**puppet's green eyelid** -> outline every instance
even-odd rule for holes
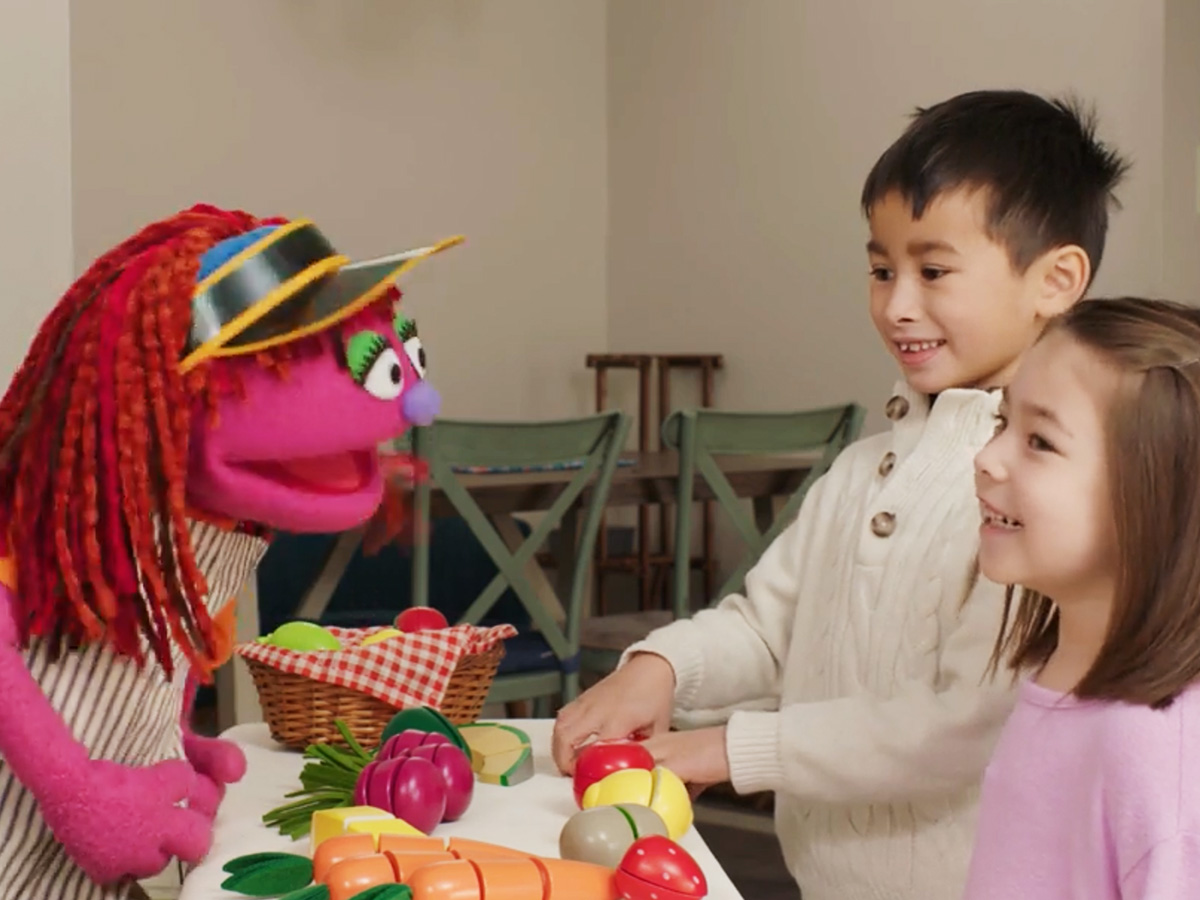
[[[366,330],[358,332],[351,337],[347,343],[346,351],[347,365],[353,377],[361,383],[372,365],[387,346],[387,341],[383,336],[373,331]]]
[[[402,343],[418,335],[415,321],[405,316],[398,314],[394,320],[393,324],[396,332]]]

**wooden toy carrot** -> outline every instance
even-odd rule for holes
[[[328,888],[330,900],[350,900],[363,891],[380,885],[402,882],[409,886],[415,898],[467,900],[556,900],[617,900],[613,869],[587,863],[539,857],[502,846],[459,838],[440,838],[385,834],[369,844],[361,839],[369,835],[345,835],[323,841],[314,855],[314,879]]]
[[[447,862],[436,862],[417,869],[406,882],[412,893],[413,900],[435,900],[452,897],[456,900],[578,900],[618,900],[613,870],[593,864],[536,857],[531,856],[523,860],[513,859],[476,861],[466,859]]]

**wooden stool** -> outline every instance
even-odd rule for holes
[[[652,568],[670,563],[670,555],[663,549],[651,556],[648,538],[650,518],[649,508],[645,503],[638,506],[638,523],[633,554],[610,555],[605,520],[601,519],[595,554],[595,612],[602,616],[607,608],[604,590],[605,576],[608,571],[622,571],[634,573],[638,581],[639,607],[644,610],[650,606]],[[650,450],[651,419],[650,415],[651,389],[650,380],[654,360],[650,354],[589,354],[586,358],[586,366],[595,369],[595,394],[596,412],[607,410],[608,394],[608,373],[610,369],[636,370],[638,378],[637,431],[638,450],[642,452]]]
[[[610,369],[634,370],[638,377],[638,404],[637,417],[638,449],[642,452],[663,448],[660,428],[671,410],[671,375],[673,369],[698,370],[701,376],[701,406],[710,407],[714,401],[714,371],[723,367],[723,357],[717,354],[587,354],[586,365],[596,371],[595,390],[596,412],[605,411],[608,401],[608,373]],[[658,505],[659,542],[655,549],[650,548],[650,505],[643,504],[638,507],[638,525],[633,554],[610,555],[603,519],[597,541],[595,567],[596,575],[595,590],[596,614],[603,615],[605,611],[604,578],[607,571],[631,572],[638,578],[639,610],[646,611],[657,605],[667,604],[673,555],[669,545],[668,517],[665,505]],[[716,564],[714,545],[713,511],[709,501],[704,506],[702,555],[693,560],[693,567],[701,569],[706,596],[711,592]],[[651,372],[656,369],[658,378],[657,441],[651,443]]]

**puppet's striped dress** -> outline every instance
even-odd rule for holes
[[[103,646],[93,646],[50,663],[39,641],[26,650],[26,664],[52,705],[93,756],[132,766],[183,758],[180,720],[187,663],[176,649],[176,676],[169,683],[160,669],[150,665],[141,671]],[[0,897],[10,900],[124,900],[136,886],[132,883],[103,887],[95,884],[74,864],[46,826],[33,799],[0,758]],[[208,605],[212,613],[234,598],[268,546],[261,537],[227,531],[202,523],[193,523],[191,530],[197,563],[209,586]]]

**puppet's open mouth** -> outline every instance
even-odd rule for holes
[[[242,467],[272,481],[289,487],[308,492],[343,495],[356,493],[364,488],[373,480],[377,467],[376,455],[372,452],[358,450],[313,457],[242,463]]]

